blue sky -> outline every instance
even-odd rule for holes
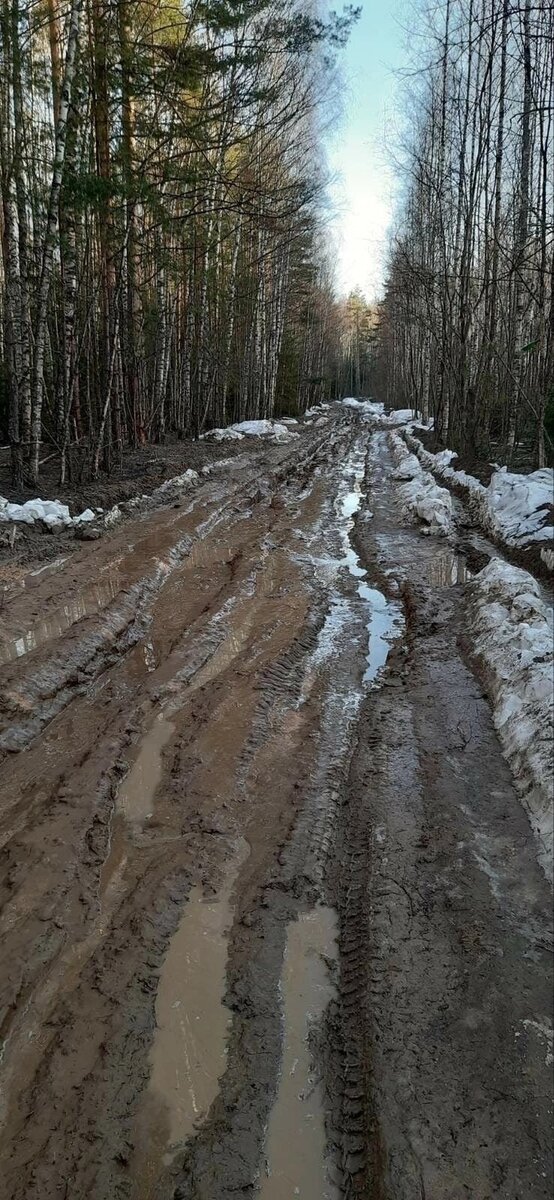
[[[365,0],[361,16],[342,55],[342,75],[344,82],[343,113],[339,126],[329,138],[327,152],[329,165],[335,179],[329,190],[333,216],[332,223],[337,251],[337,281],[341,294],[359,286],[369,300],[375,299],[382,289],[387,227],[391,217],[394,193],[394,176],[387,158],[387,145],[391,145],[396,126],[395,103],[398,81],[394,71],[406,63],[406,37],[401,21],[403,7],[400,0]]]

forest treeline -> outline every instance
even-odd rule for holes
[[[351,7],[325,18],[314,1],[273,0],[1,0],[0,55],[1,320],[0,433],[10,441],[14,484],[36,484],[44,457],[59,455],[60,479],[93,476],[116,463],[124,448],[174,435],[190,436],[230,420],[263,417],[317,400],[329,383],[324,365],[333,326],[332,278],[321,219],[322,125],[333,76],[333,58],[358,14]]]
[[[403,200],[392,238],[386,294],[379,311],[378,382],[385,400],[418,407],[425,417],[434,414],[438,441],[471,454],[503,453],[510,462],[524,449],[538,466],[551,459],[554,430],[553,186],[554,172],[554,5],[548,0],[444,0],[421,13],[425,52],[412,81],[404,142],[399,157],[404,176]]]

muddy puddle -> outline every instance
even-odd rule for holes
[[[99,896],[101,902],[105,900],[107,892],[120,878],[124,870],[130,842],[136,834],[140,832],[153,813],[153,803],[155,792],[162,775],[162,752],[174,732],[174,724],[160,711],[142,740],[138,755],[118,792],[111,824],[109,849],[100,875]]]
[[[319,1028],[334,991],[330,965],[337,959],[336,918],[332,909],[321,906],[304,915],[289,926],[281,979],[284,1030],[282,1066],[277,1097],[269,1121],[266,1149],[266,1174],[260,1185],[260,1200],[284,1200],[295,1196],[305,1200],[335,1200],[339,1193],[329,1179],[327,1170],[323,1083],[315,1066],[310,1042]]]
[[[137,758],[119,791],[117,801],[118,811],[132,824],[142,825],[152,814],[152,803],[154,794],[162,774],[162,752],[174,731],[174,725],[160,712],[144,738]]]
[[[338,497],[337,509],[345,524],[341,533],[344,555],[343,564],[354,579],[363,581],[358,583],[357,594],[363,603],[364,617],[368,635],[368,644],[363,682],[371,686],[385,665],[393,642],[401,634],[403,626],[403,613],[400,605],[388,599],[383,593],[366,582],[367,572],[362,566],[351,540],[351,534],[354,527],[354,517],[359,510],[364,496],[362,485],[365,469],[365,457],[358,452],[350,467],[353,477],[353,487]]]
[[[175,728],[171,718],[196,691],[210,683],[226,670],[240,654],[248,642],[256,618],[257,608],[255,603],[244,604],[241,610],[235,613],[236,599],[225,604],[212,620],[212,625],[218,639],[214,642],[207,637],[204,644],[198,643],[199,659],[183,671],[177,671],[168,683],[165,706],[158,711],[152,723],[142,737],[137,757],[118,790],[111,822],[109,848],[100,876],[99,895],[100,902],[104,901],[108,891],[121,883],[130,849],[144,831],[154,814],[154,797],[162,776],[164,749],[170,740]],[[152,643],[146,643],[144,650],[147,669],[157,669]],[[229,619],[227,630],[222,624]]]
[[[366,668],[362,679],[365,684],[373,684],[381,670],[385,667],[393,642],[400,636],[403,626],[403,615],[400,605],[388,600],[383,593],[365,583],[359,583],[358,594],[368,607],[367,629],[368,633],[368,648],[366,656]]]
[[[95,615],[109,605],[120,590],[121,578],[119,570],[115,569],[67,602],[49,617],[39,622],[19,637],[0,643],[0,666],[12,662],[60,636],[76,623],[84,618]]]
[[[175,1154],[195,1133],[207,1114],[218,1092],[220,1078],[226,1066],[227,1038],[231,1015],[224,1003],[229,933],[233,917],[232,891],[239,871],[249,852],[248,844],[240,838],[216,899],[207,899],[199,887],[192,888],[179,925],[171,939],[162,965],[155,1007],[156,1027],[149,1060],[151,1073],[138,1116],[137,1125],[134,1198],[148,1200],[157,1181],[171,1163]]]

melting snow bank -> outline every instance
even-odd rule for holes
[[[391,426],[407,425],[413,422],[417,417],[417,411],[410,409],[401,409],[397,410],[392,410],[381,418],[382,423]]]
[[[287,426],[289,425],[273,420],[265,419],[239,422],[224,428],[216,428],[200,435],[201,440],[205,439],[214,441],[235,440],[241,440],[245,437],[261,437],[281,441],[288,440],[299,435]]]
[[[554,471],[546,468],[527,475],[509,472],[505,466],[496,469],[487,488],[464,470],[456,470],[451,463],[458,457],[452,450],[446,450],[433,454],[426,450],[419,440],[407,431],[404,436],[409,447],[414,450],[422,464],[430,469],[442,479],[459,487],[466,493],[473,513],[487,532],[500,539],[507,546],[514,549],[526,549],[535,543],[540,545],[541,558],[551,570],[554,566],[554,528],[551,522],[551,514],[554,501]]]
[[[447,490],[439,487],[431,474],[423,469],[417,457],[408,451],[402,438],[396,433],[392,432],[389,437],[397,466],[394,473],[395,478],[401,482],[398,491],[404,510],[424,523],[422,532],[430,534],[448,535],[452,527],[452,502],[450,494]]]
[[[125,502],[121,506],[116,505],[106,512],[101,508],[87,509],[75,517],[71,516],[68,506],[57,500],[49,501],[38,499],[30,500],[22,504],[11,503],[0,496],[0,523],[21,523],[29,525],[43,524],[53,533],[68,528],[79,530],[92,523],[108,528],[117,523],[125,513],[135,509],[169,501],[174,496],[186,488],[198,484],[199,474],[190,468],[183,473],[167,480],[150,494],[144,494]]]
[[[360,400],[353,397],[344,397],[339,403],[358,412],[362,415],[377,419],[383,417],[384,405],[370,400]]]
[[[10,503],[4,498],[0,496],[0,523],[20,523],[31,525],[41,522],[54,532],[58,531],[66,527],[82,525],[94,520],[96,515],[91,509],[87,509],[76,517],[71,517],[68,506],[56,500],[52,501],[46,501],[39,498],[27,501],[23,504]]]
[[[379,428],[394,428],[408,426],[430,430],[433,426],[433,417],[426,422],[417,420],[417,411],[412,409],[404,409],[392,410],[385,414],[383,403],[365,399],[359,399],[352,397],[344,397],[338,403],[351,409],[377,423]]]
[[[539,585],[529,573],[493,558],[471,583],[471,627],[475,651],[483,664],[493,706],[495,724],[517,787],[533,828],[540,842],[542,864],[547,874],[552,878],[554,745],[552,727],[553,707],[553,635],[551,614],[541,599]]]

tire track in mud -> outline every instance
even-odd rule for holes
[[[309,1113],[317,1130],[311,1200],[370,1197],[380,1200],[460,1200],[460,1184],[474,1196],[515,1196],[507,1143],[521,1137],[521,1176],[531,1200],[547,1195],[528,1167],[542,1134],[531,1113],[540,1101],[534,1083],[521,1085],[522,1069],[538,1079],[540,1013],[524,1007],[542,968],[542,894],[521,849],[512,878],[500,868],[523,834],[515,816],[495,829],[486,823],[478,786],[487,792],[486,820],[501,822],[510,791],[505,767],[497,797],[493,793],[496,763],[491,716],[457,653],[456,636],[464,606],[442,543],[440,549],[408,528],[395,507],[383,444],[375,442],[365,479],[373,521],[362,493],[365,430],[347,415],[310,446],[281,449],[230,499],[224,521],[214,506],[190,551],[153,598],[151,621],[141,638],[50,722],[25,753],[5,760],[14,798],[13,835],[3,852],[7,869],[4,917],[15,931],[9,947],[13,986],[7,1005],[12,1034],[3,1069],[13,1073],[3,1159],[8,1200],[114,1200],[213,1200],[276,1195],[286,1122],[281,1121],[291,1021],[306,1051],[297,1087],[311,1089]],[[191,1139],[191,1107],[179,1116],[160,1045],[163,996],[169,1016],[185,940],[208,933],[210,919],[217,924],[219,965],[206,1013],[207,1029],[213,1014],[214,1045]],[[374,584],[407,615],[406,644],[394,645],[376,683],[364,678]],[[471,1045],[471,1068],[478,1081],[480,1026],[500,1059],[511,1037],[507,1065],[490,1074],[500,1117],[490,1124],[490,1098],[477,1092],[464,1064],[462,1047]],[[325,993],[311,1026],[289,1005],[296,973]],[[452,705],[472,704],[472,729],[484,731],[489,768],[457,730]],[[517,1128],[517,1100],[497,1096],[509,1073],[526,1104],[523,1135]],[[511,987],[522,1019],[518,1042],[510,1029]],[[42,756],[46,774],[37,797],[31,776]],[[176,539],[184,533],[179,517],[167,516]],[[152,751],[145,779],[140,780],[140,756]],[[476,861],[484,854],[495,879]],[[58,733],[65,757],[56,762]],[[339,955],[333,952],[336,913]]]
[[[341,1194],[401,1200],[459,1200],[460,1195],[516,1197],[524,1193],[545,1200],[553,1178],[547,1136],[551,1082],[533,1039],[521,1040],[526,1018],[542,1029],[553,965],[545,952],[551,913],[548,889],[538,867],[533,839],[504,763],[485,698],[459,652],[464,609],[463,573],[442,569],[442,558],[457,551],[435,545],[404,528],[386,472],[387,455],[381,438],[370,457],[374,522],[359,527],[359,542],[383,578],[396,578],[404,595],[407,620],[406,647],[393,650],[382,688],[362,705],[356,745],[342,798],[330,884],[339,916],[340,969],[337,1004],[329,1013],[327,1041],[330,1105],[337,1117]]]
[[[247,752],[248,772],[241,777],[248,787],[248,774],[254,777],[257,794],[270,793],[274,777],[282,770],[284,729],[296,729],[304,711],[309,711],[313,749],[306,762],[296,756],[288,810],[296,814],[264,875],[260,876],[252,904],[237,883],[236,917],[230,937],[228,1005],[234,1013],[226,1071],[220,1082],[220,1092],[207,1120],[188,1150],[174,1195],[177,1200],[193,1200],[196,1196],[225,1200],[238,1193],[254,1195],[256,1179],[263,1195],[263,1153],[269,1119],[275,1105],[283,1038],[280,985],[287,933],[303,914],[317,913],[317,905],[330,896],[324,877],[333,841],[337,804],[348,769],[357,707],[362,697],[363,654],[359,635],[357,651],[339,659],[340,637],[321,639],[330,610],[328,587],[319,606],[312,612],[304,633],[282,660],[271,666],[261,686],[270,685],[258,709]],[[335,1196],[338,1175],[329,1159],[326,1196]],[[333,1116],[327,1113],[328,1143],[336,1144],[340,1136]],[[334,551],[336,564],[344,570],[349,560],[342,557],[341,536]],[[312,1029],[313,1053],[323,1030]],[[361,619],[351,598],[356,633]],[[352,1167],[352,1144],[348,1145],[348,1161]],[[314,1162],[314,1198],[318,1186]],[[252,870],[252,852],[246,871]]]
[[[177,925],[184,900],[199,867],[206,881],[217,869],[212,830],[204,827],[201,809],[189,811],[190,827],[178,850],[165,848],[163,863],[153,847],[137,847],[133,875],[127,878],[126,890],[109,918],[109,940],[96,946],[87,941],[94,902],[88,875],[101,860],[107,813],[126,766],[120,752],[146,719],[153,701],[158,702],[172,682],[151,688],[151,697],[143,713],[140,698],[144,671],[133,680],[135,716],[127,717],[120,734],[113,728],[113,713],[103,718],[106,731],[110,728],[111,746],[103,742],[97,749],[98,760],[107,754],[114,764],[95,796],[96,815],[84,827],[85,846],[72,845],[72,872],[79,881],[71,906],[89,894],[81,918],[81,932],[74,926],[70,937],[83,941],[84,961],[75,960],[77,974],[49,1014],[40,1005],[36,1015],[42,1019],[39,1053],[28,1089],[22,1076],[19,1083],[19,1099],[10,1119],[10,1131],[19,1130],[19,1149],[6,1177],[13,1196],[54,1195],[61,1172],[70,1185],[70,1194],[88,1195],[92,1178],[97,1196],[129,1195],[130,1116],[137,1087],[148,1078],[143,1051],[151,1036],[152,998],[156,990],[156,963],[162,959],[164,946]],[[281,658],[272,656],[269,628],[266,647],[261,643],[261,663],[265,652],[278,666],[272,670],[268,663],[257,695],[258,722],[268,690],[273,693],[278,709],[293,673],[313,645],[314,629],[310,627]],[[193,754],[198,729],[208,728],[225,680],[223,676],[206,682],[193,702],[193,723],[187,735]],[[74,785],[69,783],[68,767],[58,766],[49,788],[57,822],[64,809],[78,822],[79,812],[70,807]],[[31,992],[28,982],[14,992],[8,1006],[10,1022],[19,1021],[22,1038]],[[290,829],[289,803],[297,803],[291,769],[291,800],[284,798],[278,820],[283,845]],[[57,944],[45,953],[47,961],[58,957],[63,981],[65,935],[62,923]],[[46,1141],[44,1121],[28,1117],[37,1104],[54,1115]],[[117,681],[118,707],[123,718],[133,692]],[[73,1076],[81,1080],[68,1111],[63,1098]],[[49,910],[54,914],[70,900],[66,884]],[[268,509],[271,524],[284,524],[286,515],[279,506]],[[81,767],[90,777],[92,761],[86,743],[81,756]],[[95,1034],[87,1034],[83,1052],[82,1021],[87,1011]],[[239,681],[246,668],[241,654],[230,677]],[[106,687],[104,678],[89,694],[94,704]],[[67,720],[62,712],[42,735],[51,739],[57,723]],[[92,1143],[86,1133],[93,1110],[96,1130]],[[131,964],[145,960],[145,969],[135,979]],[[312,480],[312,470],[301,469],[300,485]],[[82,1053],[89,1059],[89,1074],[82,1080]],[[256,730],[244,761],[256,753]],[[37,804],[45,821],[48,815],[42,793]],[[39,932],[37,946],[43,956],[48,944]],[[30,759],[25,756],[19,760],[28,776]],[[246,555],[240,578],[246,578],[249,566]],[[228,597],[232,597],[236,579],[228,582]],[[17,888],[17,875],[11,870],[11,889]],[[76,699],[66,711],[75,719]],[[144,920],[136,921],[137,912],[144,912]],[[134,659],[125,659],[127,673]],[[21,932],[21,917],[13,910]],[[311,506],[309,493],[302,504]],[[129,1074],[129,1055],[134,1067]],[[32,809],[25,814],[33,821]]]
[[[0,734],[0,753],[24,749],[51,720],[69,704],[75,695],[81,694],[100,676],[145,636],[157,594],[202,541],[228,520],[236,520],[244,503],[270,499],[274,487],[286,480],[306,482],[315,461],[329,452],[318,438],[307,454],[295,456],[289,466],[278,466],[268,473],[265,489],[249,478],[221,503],[217,499],[213,504],[212,512],[200,523],[192,536],[187,534],[171,546],[165,558],[155,559],[152,573],[123,588],[123,603],[116,595],[98,619],[77,609],[77,614],[92,628],[83,636],[81,619],[78,623],[77,638],[71,639],[71,629],[77,622],[60,612],[58,627],[55,620],[43,622],[44,631],[35,635],[32,629],[22,638],[13,638],[4,650],[6,655],[12,646],[24,645],[24,657],[19,649],[12,663],[8,657],[8,680],[11,672],[13,679],[0,693],[0,711],[3,715],[4,730]],[[62,652],[53,645],[46,664],[28,674],[27,654],[42,650],[42,640],[64,634],[64,629],[69,634]],[[194,500],[187,511],[195,512]]]

